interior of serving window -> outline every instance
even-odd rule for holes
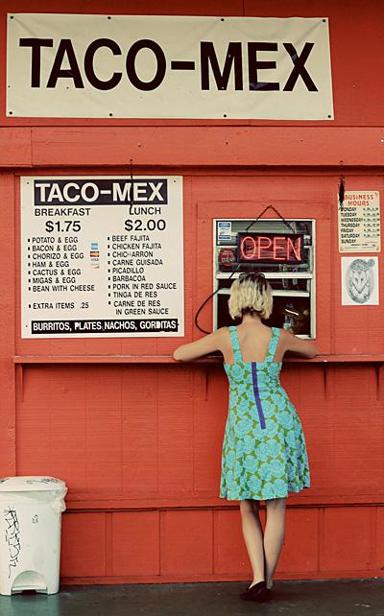
[[[213,323],[214,329],[224,326],[240,324],[240,320],[232,320],[229,314],[227,305],[232,281],[244,272],[254,271],[263,273],[271,285],[273,294],[273,311],[269,319],[263,321],[268,325],[288,329],[302,338],[312,338],[316,337],[315,292],[315,220],[311,219],[230,219],[226,218],[213,220],[214,249],[213,254],[214,291],[213,306]]]

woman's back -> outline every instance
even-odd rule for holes
[[[233,356],[233,348],[235,344],[238,359],[246,363],[262,363],[267,360],[274,359],[280,340],[280,329],[275,327],[268,327],[262,324],[258,325],[243,323],[236,327],[232,326],[228,328],[230,338],[230,342]],[[236,334],[235,338],[232,334]],[[232,363],[230,361],[225,363]]]
[[[265,350],[259,343],[257,353],[251,347],[250,360],[243,356],[240,344],[240,339],[237,327],[232,326],[228,328],[231,342],[233,360],[229,363],[225,363],[224,366],[229,382],[230,388],[230,397],[231,405],[238,405],[242,400],[246,399],[250,405],[252,402],[257,404],[261,394],[265,394],[280,387],[279,376],[281,368],[281,362],[276,362],[274,359],[280,336],[280,330],[277,328],[270,328],[269,338],[266,342],[267,346]],[[254,340],[254,332],[248,336],[248,344],[252,344]]]

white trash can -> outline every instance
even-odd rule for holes
[[[53,477],[33,476],[14,476],[16,477],[0,478],[0,595],[9,595],[27,590],[34,590],[41,593],[54,594],[59,591],[60,571],[61,521],[61,514],[65,509],[64,498],[68,490],[64,482]]]

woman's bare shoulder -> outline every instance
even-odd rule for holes
[[[213,332],[217,335],[217,340],[222,342],[224,344],[228,343],[230,339],[230,331],[229,327],[225,326],[219,328]]]

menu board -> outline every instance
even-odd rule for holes
[[[21,337],[28,338],[157,337],[184,336],[183,276],[183,229],[182,178],[177,176],[95,176],[47,177],[21,177]]]
[[[339,252],[380,252],[380,208],[379,191],[346,191],[345,194],[343,205],[339,207]]]

